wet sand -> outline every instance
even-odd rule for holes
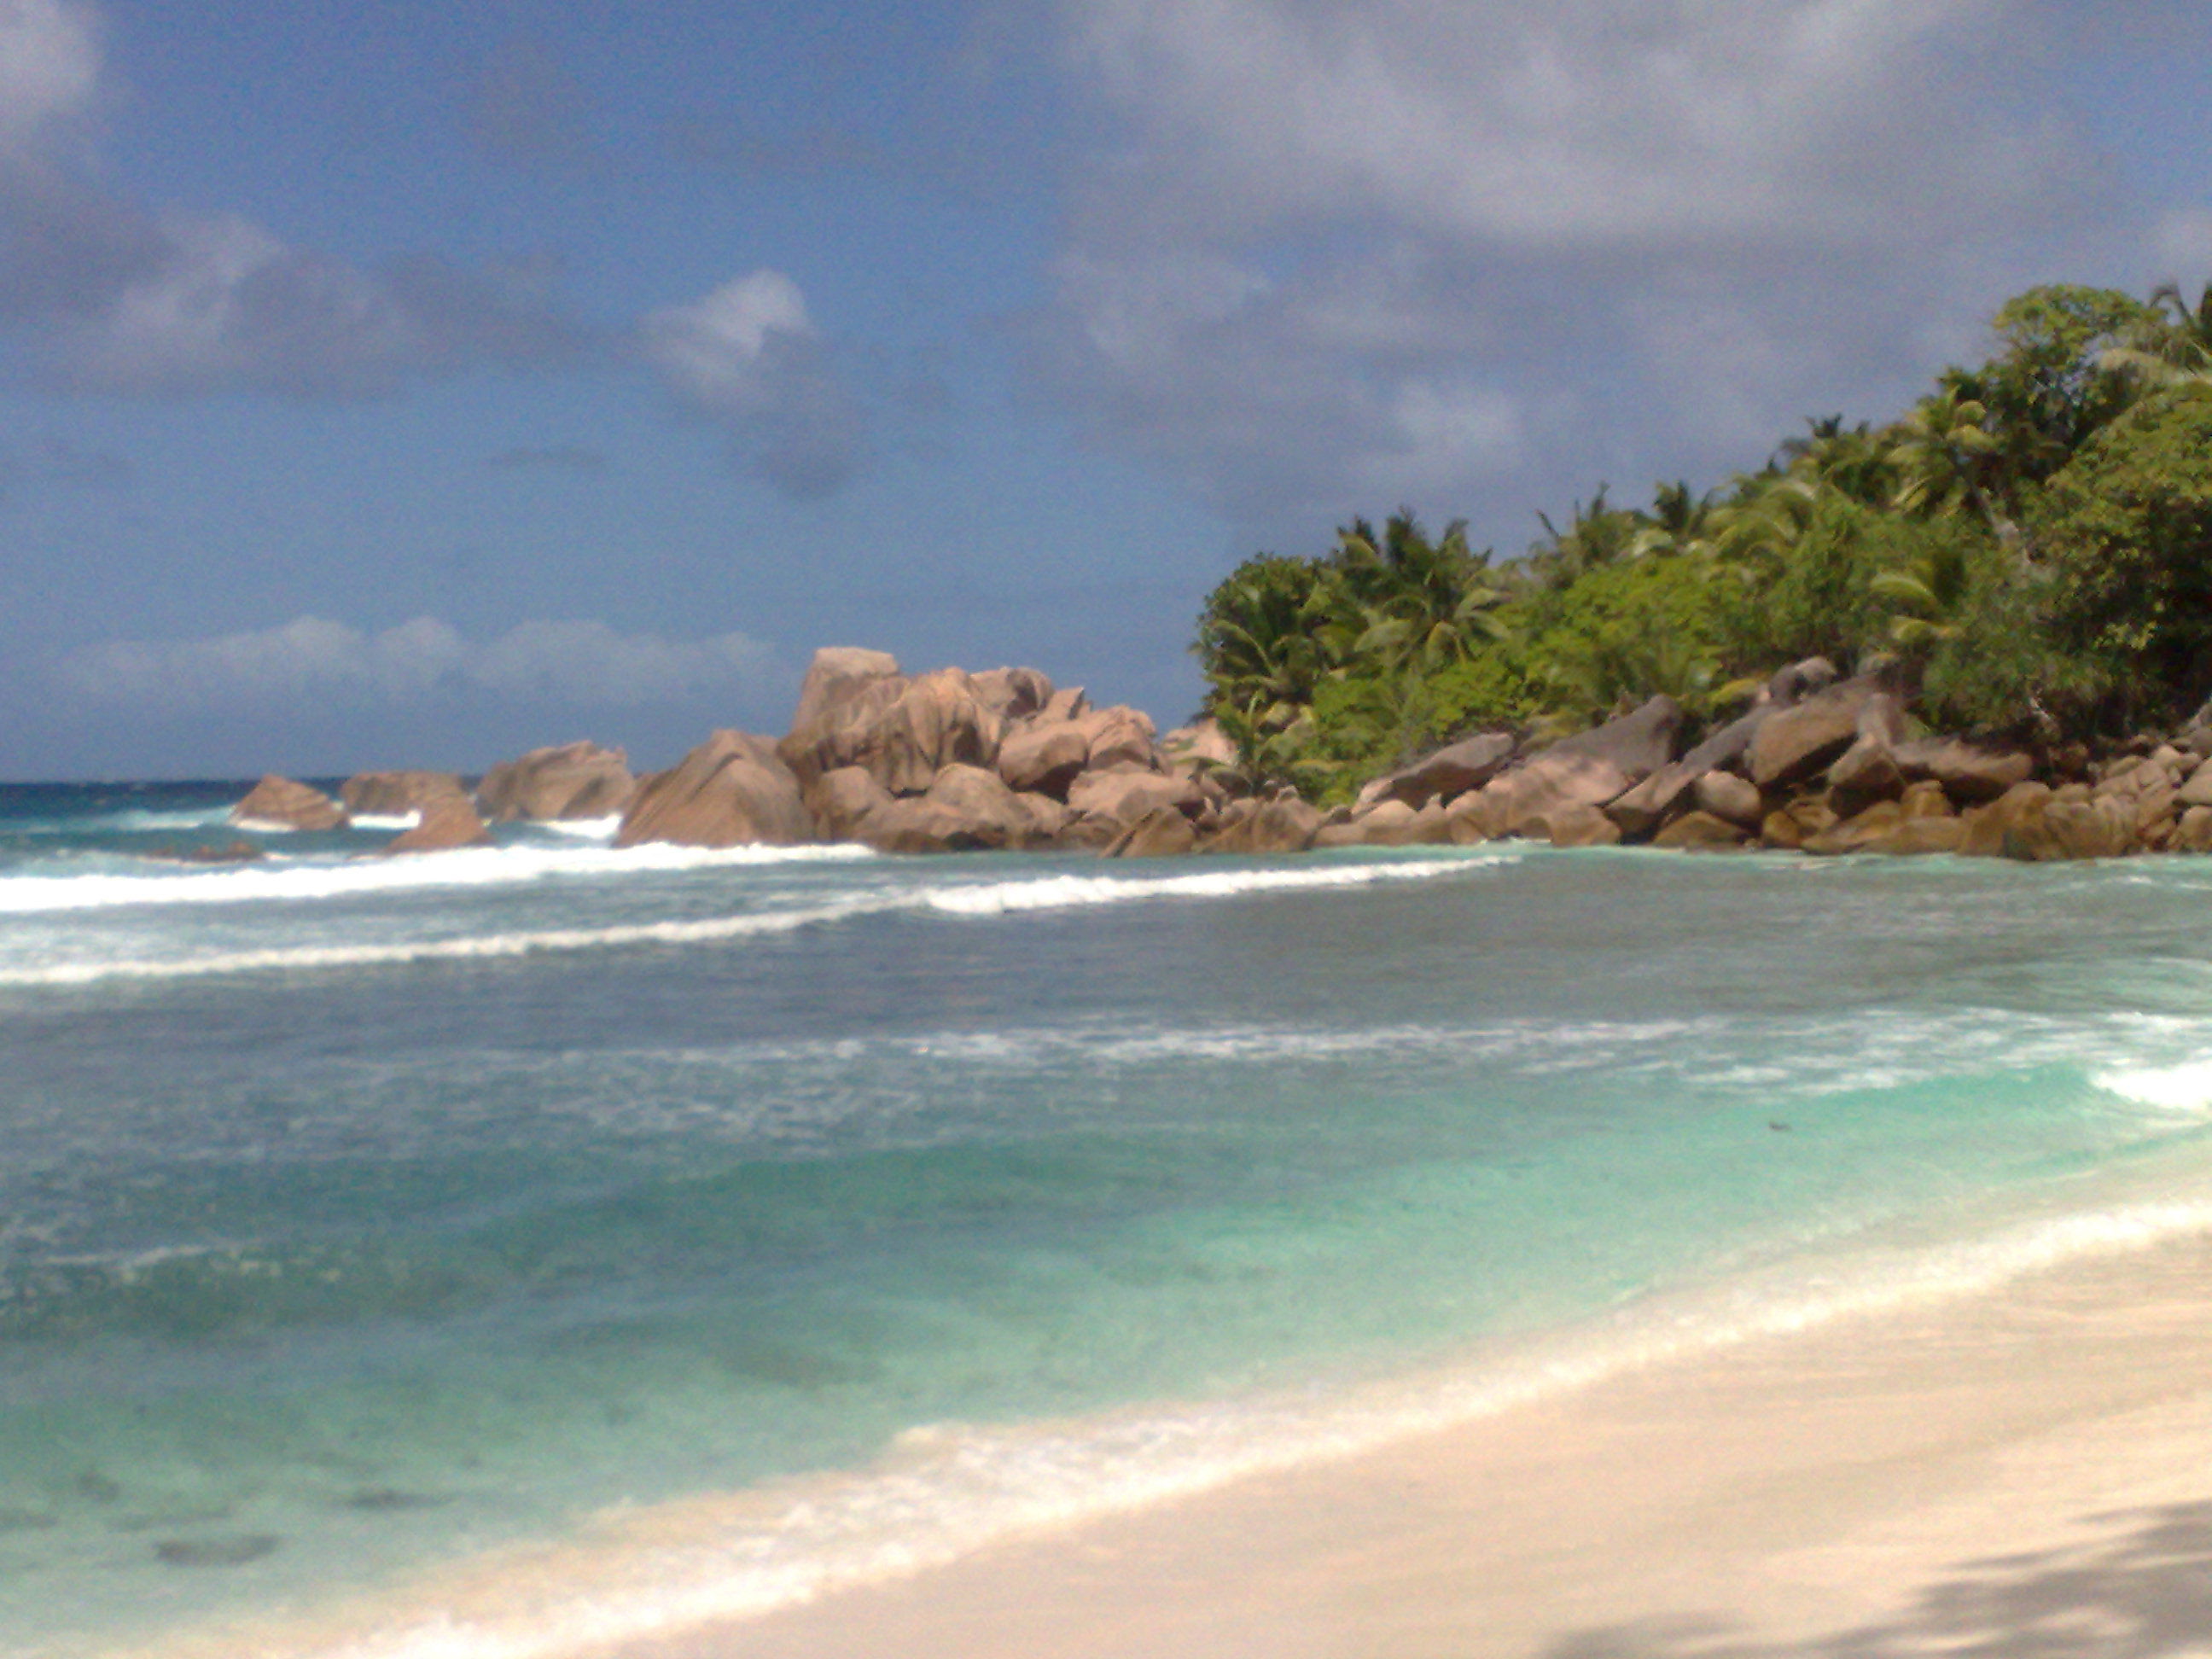
[[[2212,1655],[2212,1240],[2193,1239],[2050,1271],[1972,1296],[1752,1340],[1648,1368],[1355,1458],[1247,1480],[1194,1498],[1004,1546],[908,1578],[850,1589],[765,1619],[613,1650],[627,1659],[1455,1659],[1526,1655],[1571,1659],[1887,1659],[1942,1653],[2039,1659]]]

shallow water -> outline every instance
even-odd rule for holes
[[[2203,1225],[2212,1096],[2212,864],[2145,860],[2091,867],[1483,849],[1105,866],[1091,859],[613,852],[607,826],[503,829],[498,849],[388,861],[362,858],[391,832],[260,836],[270,860],[212,870],[155,861],[159,846],[220,839],[238,787],[0,793],[0,1651],[63,1655],[191,1642],[229,1620],[291,1620],[269,1651],[561,1654],[585,1638],[764,1605],[1059,1516],[1136,1502],[1573,1380],[1616,1357]]]

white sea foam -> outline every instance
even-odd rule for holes
[[[2178,1115],[2200,1116],[2212,1110],[2212,1060],[2202,1059],[2169,1066],[2121,1068],[2101,1073],[2092,1079],[2100,1089],[2139,1104]]]
[[[581,928],[520,931],[426,940],[290,947],[176,957],[82,961],[0,971],[0,986],[76,986],[113,980],[165,980],[257,972],[380,966],[447,960],[476,960],[640,945],[714,943],[888,911],[919,909],[965,916],[987,916],[1139,901],[1229,898],[1280,890],[1344,888],[1382,881],[1443,876],[1474,867],[1478,860],[1331,866],[1322,870],[1257,872],[1171,878],[1039,878],[1029,881],[930,886],[902,892],[882,892],[796,910]],[[700,864],[776,861],[799,854],[816,858],[872,857],[865,849],[835,847],[732,849],[721,852],[653,846],[613,853],[589,849],[505,848],[441,854],[418,866],[397,862],[229,872],[216,877],[168,878],[175,884],[231,881],[242,877],[303,878],[300,888],[260,896],[328,896],[346,888],[326,889],[315,884],[349,878],[363,883],[356,891],[407,886],[407,872],[420,866],[437,878],[457,860],[484,859],[480,880],[511,880],[534,853],[543,873],[592,868],[579,860],[620,860],[620,869],[695,867]],[[161,878],[107,878],[134,884]]]
[[[1247,1477],[1352,1456],[1644,1368],[1858,1317],[1896,1313],[1975,1293],[2069,1262],[2117,1255],[2212,1230],[2212,1199],[2131,1202],[2019,1222],[1986,1237],[1914,1249],[1880,1249],[1627,1311],[1577,1331],[1484,1352],[1457,1368],[1321,1395],[1305,1392],[1021,1426],[921,1425],[906,1432],[874,1469],[811,1480],[784,1496],[748,1492],[606,1512],[573,1542],[501,1552],[335,1613],[328,1622],[237,1632],[264,1659],[554,1659],[770,1613],[839,1590],[941,1566],[995,1544],[1202,1492]],[[209,1652],[207,1632],[176,1633],[178,1652]]]
[[[300,971],[519,957],[535,954],[655,945],[672,945],[719,943],[745,937],[788,932],[890,907],[879,902],[856,901],[803,908],[698,920],[619,925],[592,929],[553,929],[384,944],[295,947],[213,953],[177,958],[94,961],[0,973],[0,986],[70,986],[117,980],[168,980],[271,971]]]
[[[338,899],[415,890],[488,886],[570,877],[611,877],[714,867],[864,860],[875,856],[865,848],[849,846],[756,847],[711,849],[652,843],[628,848],[534,844],[452,850],[416,859],[274,860],[240,866],[158,874],[113,873],[0,878],[0,914],[31,914],[156,905],[216,904]]]
[[[1030,910],[1055,909],[1163,898],[1218,898],[1255,893],[1336,888],[1435,878],[1455,873],[1496,860],[1483,859],[1330,865],[1312,869],[1232,871],[1153,878],[1063,876],[939,888],[927,892],[923,899],[931,908],[959,915],[986,915]]]
[[[622,823],[619,814],[590,818],[530,820],[527,827],[553,834],[580,839],[611,842]]]

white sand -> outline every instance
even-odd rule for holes
[[[1620,1659],[1881,1659],[1939,1654],[2045,1659],[2165,1659],[2212,1653],[2212,1240],[2197,1240],[2073,1267],[1906,1314],[1853,1319],[1672,1362],[1353,1460],[1246,1481],[1195,1499],[1013,1544],[904,1580],[847,1591],[768,1619],[618,1650],[629,1659],[1473,1659],[1497,1654]]]

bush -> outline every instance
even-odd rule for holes
[[[2187,714],[2212,692],[2212,386],[2192,383],[2150,397],[2097,434],[2050,482],[2035,510],[2031,536],[2037,557],[2049,572],[2049,623],[2056,648],[2075,661],[2084,691],[2098,696],[2105,719],[2132,723]]]

